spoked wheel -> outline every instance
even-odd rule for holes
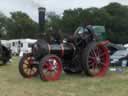
[[[38,69],[37,65],[34,65],[33,62],[34,62],[33,58],[31,54],[25,54],[21,59],[19,65],[19,71],[21,75],[25,78],[30,78],[38,75]]]
[[[61,75],[62,71],[62,64],[60,59],[58,59],[60,58],[55,55],[48,55],[42,59],[39,66],[39,71],[41,79],[47,81],[54,81],[59,79]]]
[[[85,71],[87,75],[92,76],[104,76],[107,71],[109,67],[109,62],[110,64],[109,60],[109,56],[108,49],[104,46],[101,44],[97,44],[97,46],[94,42],[90,44],[89,44],[87,48],[85,48],[84,53],[82,58],[83,60],[83,66]]]

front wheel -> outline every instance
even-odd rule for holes
[[[61,75],[62,71],[62,65],[61,61],[59,57],[55,55],[48,55],[44,57],[41,61],[39,65],[39,69],[40,77],[42,80],[49,81],[54,81],[59,79]]]
[[[82,64],[84,68],[85,73],[90,76],[104,76],[107,71],[109,67],[110,62],[109,61],[109,55],[108,50],[105,46],[101,44],[97,44],[94,42],[91,43],[85,48],[83,53],[82,56]]]
[[[33,59],[33,58],[31,54],[27,54],[23,55],[23,56],[20,61],[19,66],[19,71],[21,75],[25,78],[29,78],[34,77],[38,75],[38,67],[32,63],[34,62]]]

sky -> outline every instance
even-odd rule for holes
[[[128,5],[128,0],[1,0],[0,5],[0,11],[4,13],[5,15],[10,16],[9,13],[15,11],[22,11],[27,13],[33,20],[38,21],[38,12],[37,8],[40,7],[45,7],[48,13],[50,11],[54,11],[58,14],[62,14],[65,9],[81,8],[97,7],[99,8],[104,6],[110,3],[111,2],[118,2],[125,5]]]

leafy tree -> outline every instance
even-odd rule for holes
[[[47,32],[51,27],[53,31],[57,31],[60,30],[61,24],[61,19],[59,15],[58,15],[54,12],[49,12],[47,15],[47,24],[46,22]]]
[[[64,11],[62,19],[62,27],[61,27],[63,31],[64,32],[69,33],[73,33],[78,26],[79,24],[80,26],[81,21],[81,17],[80,19],[81,14],[83,11],[83,9],[79,8],[78,9],[70,10],[72,9],[66,10]]]
[[[35,36],[36,33],[37,35],[37,24],[25,13],[19,11],[17,12],[11,12],[11,18],[9,19],[10,23],[8,25],[8,30],[10,30],[8,34],[10,38],[34,38]]]
[[[126,6],[124,6],[118,3],[112,3],[107,6],[103,8],[110,14],[111,18],[111,20],[107,22],[107,27],[108,25],[114,35],[111,36],[110,34],[110,39],[115,42],[118,43],[126,43],[128,40],[128,21],[127,23],[128,19],[128,7]]]
[[[6,24],[8,19],[4,14],[0,12],[0,38],[3,38],[4,34],[5,36],[7,32],[7,24]]]
[[[119,43],[124,43],[128,42],[128,6],[125,6],[118,3],[110,3],[110,4],[102,8],[95,8],[81,9],[81,8],[65,10],[63,14],[63,16],[61,22],[61,27],[62,31],[69,34],[70,33],[74,32],[74,31],[77,27],[83,23],[86,25],[88,24],[95,25],[104,25],[106,28],[108,35],[108,40],[109,38],[112,42]]]
[[[128,43],[128,6],[125,6],[118,3],[110,3],[110,4],[101,8],[95,8],[95,7],[84,9],[80,8],[72,9],[65,10],[62,17],[58,15],[54,12],[49,12],[47,15],[47,17],[45,27],[45,33],[46,31],[49,35],[51,30],[54,32],[58,32],[59,31],[63,32],[63,34],[71,34],[75,31],[78,26],[82,25],[86,25],[90,24],[95,25],[104,25],[106,28],[108,35],[108,39],[115,43]],[[19,11],[15,12],[11,12],[11,16],[10,18],[6,17],[3,13],[0,12],[0,34],[7,33],[7,35],[6,36],[2,36],[2,38],[6,39],[17,38],[38,38],[39,31],[38,30],[38,24],[31,19],[26,13]]]

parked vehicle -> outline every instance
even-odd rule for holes
[[[11,50],[7,47],[0,43],[0,65],[4,65],[8,63],[11,57]]]
[[[128,49],[128,44],[124,44],[124,46],[126,49],[127,51]]]
[[[111,55],[112,55],[116,52],[120,50],[126,50],[126,49],[122,44],[118,44],[110,43],[107,45],[108,50],[109,48],[110,54]]]
[[[110,59],[111,66],[128,66],[128,50],[119,50],[115,52],[110,58],[111,60]]]

